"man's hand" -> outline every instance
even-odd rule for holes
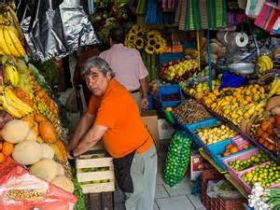
[[[146,110],[147,112],[148,106],[148,99],[146,97],[141,99],[143,100],[141,101],[142,103],[141,102],[142,108],[145,112]]]

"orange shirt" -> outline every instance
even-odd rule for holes
[[[88,107],[88,112],[96,116],[95,120],[95,124],[104,126],[108,127],[108,129],[103,137],[104,145],[105,147],[112,157],[117,158],[123,157],[128,154],[136,150],[139,153],[143,153],[147,151],[153,145],[153,141],[142,120],[140,116],[139,109],[136,103],[128,91],[119,83],[113,78],[109,83],[109,84],[103,96],[99,97],[91,96]]]

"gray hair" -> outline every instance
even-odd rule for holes
[[[82,76],[85,77],[90,72],[90,68],[97,68],[104,76],[109,72],[110,72],[112,77],[114,77],[114,73],[107,62],[103,59],[97,56],[95,56],[86,60],[86,61],[83,66],[82,71]]]

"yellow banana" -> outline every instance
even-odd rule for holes
[[[263,56],[266,61],[267,62],[269,66],[269,70],[273,69],[273,62],[271,58],[269,56],[265,55]]]
[[[17,50],[12,39],[13,39],[10,35],[9,30],[5,27],[3,28],[3,32],[5,40],[5,41],[9,49],[9,50],[13,56],[18,57],[20,57],[20,53]]]
[[[4,37],[4,32],[3,34],[4,30],[4,27],[1,27],[0,30],[0,44],[1,48],[3,51],[5,55],[11,55],[11,53],[7,45]]]
[[[19,82],[19,75],[16,68],[13,65],[7,64],[4,67],[4,82],[7,83],[11,83],[12,86],[17,86]]]
[[[9,105],[4,95],[1,95],[0,98],[0,104],[2,104],[3,109],[7,112],[13,116],[17,118],[19,118],[23,117],[22,113],[19,113],[21,112],[10,104]]]
[[[10,16],[12,17],[13,21],[14,24],[18,32],[19,37],[18,35],[18,37],[22,38],[23,36],[23,35],[19,22],[18,18],[15,11],[12,7],[8,6],[7,5],[7,9]]]
[[[22,110],[27,113],[29,113],[33,112],[33,109],[27,104],[18,98],[13,92],[10,87],[6,87],[4,91],[5,92],[5,96],[12,101],[15,106],[20,108]]]
[[[14,46],[16,47],[16,49],[19,53],[19,57],[27,56],[26,55],[26,54],[25,50],[22,45],[22,44],[19,39],[14,32],[14,30],[7,30],[12,41]]]
[[[0,45],[0,55],[4,55],[4,51],[3,53],[2,49]]]

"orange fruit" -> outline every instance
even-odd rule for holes
[[[232,144],[228,144],[226,147],[226,150],[228,151],[234,146]]]
[[[225,156],[229,156],[230,154],[230,152],[224,152],[223,154],[224,158]]]
[[[11,155],[13,151],[13,144],[8,142],[4,142],[3,145],[2,153],[7,156]]]
[[[5,160],[5,155],[2,153],[0,153],[0,163],[4,162]]]
[[[3,142],[0,142],[0,151],[2,151],[3,146]]]
[[[235,146],[234,146],[230,149],[230,153],[233,154],[239,151],[237,147]]]

